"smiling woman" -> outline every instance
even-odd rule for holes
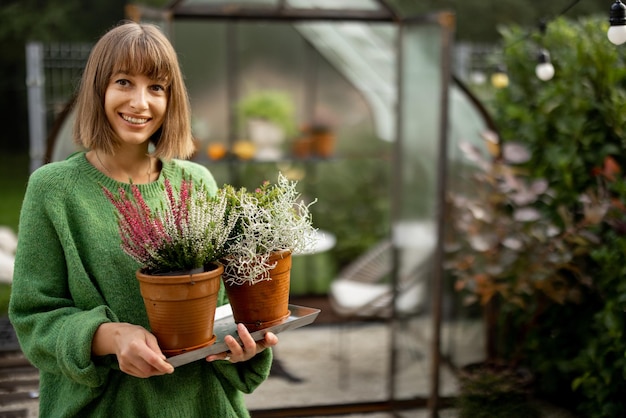
[[[171,44],[156,26],[126,22],[106,33],[94,47],[87,62],[75,104],[75,140],[86,149],[60,161],[47,164],[34,171],[29,178],[21,213],[9,315],[25,355],[31,363],[40,369],[40,415],[45,416],[109,416],[113,410],[119,416],[248,416],[242,393],[252,391],[268,377],[272,359],[270,347],[277,344],[277,337],[269,331],[258,343],[243,326],[237,336],[224,339],[228,352],[218,353],[176,370],[168,361],[150,323],[135,274],[139,264],[123,250],[117,228],[119,218],[102,189],[143,195],[141,209],[150,212],[166,205],[172,196],[165,185],[170,183],[179,188],[185,178],[202,185],[209,197],[217,195],[217,184],[206,167],[186,160],[193,151],[188,98],[175,52]],[[228,303],[223,288],[218,286],[217,305]],[[132,235],[138,232],[137,224],[132,224]],[[183,222],[175,214],[175,222]]]

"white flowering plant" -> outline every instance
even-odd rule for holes
[[[236,189],[228,184],[224,186],[223,191],[227,197],[230,211],[238,214],[237,224],[232,231],[231,238],[227,244],[227,254],[224,260],[225,269],[222,277],[227,283],[238,284],[252,284],[269,279],[269,272],[277,263],[270,261],[271,254],[281,251],[297,253],[311,249],[315,242],[315,229],[312,225],[312,216],[309,208],[316,201],[306,204],[297,190],[297,181],[290,181],[280,172],[277,183],[273,184],[267,181],[253,191],[242,188]]]
[[[217,262],[226,255],[227,243],[237,222],[237,213],[230,210],[224,190],[219,189],[216,195],[211,196],[202,182],[195,182],[189,177],[183,176],[180,186],[176,191],[169,179],[165,180],[166,205],[154,210],[150,209],[137,186],[131,183],[130,194],[121,186],[117,195],[103,187],[105,195],[117,210],[118,227],[124,252],[142,265],[142,271],[152,274],[158,274],[196,270]]]

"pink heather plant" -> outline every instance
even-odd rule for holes
[[[131,185],[131,196],[123,187],[119,188],[117,196],[103,186],[104,193],[117,210],[118,226],[124,252],[142,265],[142,270],[152,274],[185,271],[201,268],[217,261],[225,255],[225,247],[237,219],[237,213],[228,210],[227,201],[223,190],[218,190],[217,196],[210,196],[202,183],[195,185],[191,179],[184,178],[177,192],[173,187],[169,179],[165,179],[165,192],[167,196],[167,205],[154,211],[148,206],[136,185]]]

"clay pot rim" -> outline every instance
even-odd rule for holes
[[[151,283],[161,283],[172,284],[205,280],[223,273],[224,267],[221,263],[214,262],[204,267],[204,270],[196,272],[192,271],[188,273],[183,273],[177,274],[176,272],[164,274],[155,274],[146,272],[142,269],[138,269],[136,272],[137,279],[143,281]],[[207,273],[211,273],[205,278],[201,277]],[[212,269],[207,269],[211,266],[215,267]]]

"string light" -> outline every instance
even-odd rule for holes
[[[491,75],[491,82],[492,86],[498,89],[505,88],[509,85],[509,79],[508,75],[506,71],[506,67],[502,64],[501,64],[496,67],[496,71]]]
[[[616,0],[612,5],[610,9],[609,21],[610,25],[607,35],[610,42],[616,45],[620,45],[626,42],[626,6],[620,0]]]
[[[541,49],[538,56],[538,63],[535,69],[536,76],[542,81],[546,81],[550,80],[554,77],[555,71],[553,64],[551,62],[549,52],[545,49]]]
[[[551,80],[555,74],[555,69],[551,61],[549,52],[545,48],[541,48],[537,57],[537,64],[535,68],[535,73],[538,78],[543,81]],[[502,63],[491,76],[491,84],[497,88],[504,88],[508,86],[509,82],[509,78]],[[545,35],[548,23],[552,20],[561,16],[566,13],[582,0],[572,0],[570,3],[551,19],[546,18],[539,21],[539,30],[542,36]],[[624,28],[624,41],[626,41],[626,7],[620,0],[616,0],[615,4],[619,4],[622,11],[621,19],[619,24]],[[530,37],[530,32],[518,39],[513,43],[508,45],[507,48]],[[613,17],[613,8],[619,7],[614,5],[611,10],[611,24],[619,19]]]

